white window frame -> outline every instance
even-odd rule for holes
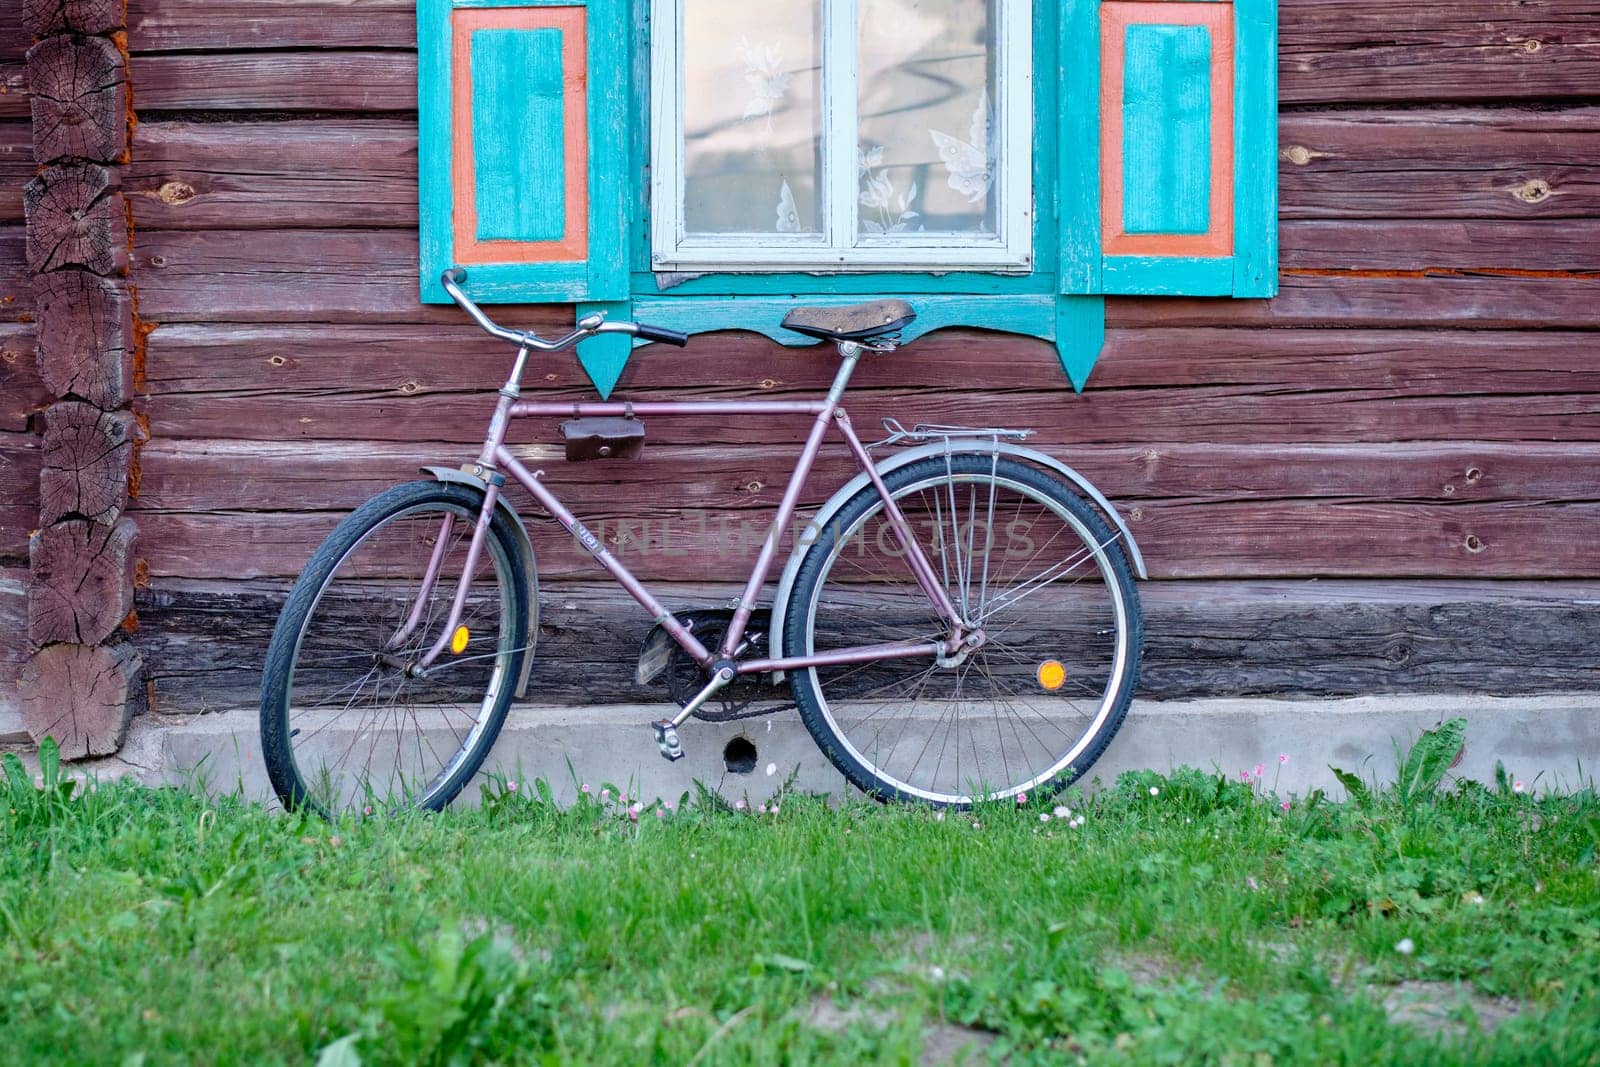
[[[681,0],[651,0],[651,249],[653,270],[819,271],[946,270],[956,269],[1025,270],[1031,269],[1034,213],[1032,180],[1033,70],[1030,0],[996,0],[997,46],[995,121],[991,130],[1000,172],[995,179],[997,233],[986,237],[946,234],[858,235],[859,183],[856,158],[858,93],[856,51],[859,0],[823,0],[823,164],[825,233],[819,236],[764,232],[688,237],[684,234],[682,113],[684,91]],[[834,158],[840,145],[851,153],[847,161]]]

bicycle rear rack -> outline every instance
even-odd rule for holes
[[[887,435],[884,439],[872,443],[869,448],[900,445],[906,443],[922,443],[934,440],[966,439],[1025,440],[1034,434],[1034,430],[993,427],[969,427],[939,424],[918,423],[909,429],[893,417],[885,417],[881,421]]]

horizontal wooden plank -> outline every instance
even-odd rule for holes
[[[1600,666],[1590,652],[1600,641],[1600,583],[1397,581],[1211,582],[1143,583],[1146,648],[1138,695],[1148,699],[1211,698],[1252,694],[1326,696],[1397,692],[1458,692],[1516,694],[1591,688],[1600,683]],[[258,697],[259,666],[286,589],[283,583],[159,580],[140,594],[137,642],[153,675],[160,711],[191,712],[252,705]],[[611,584],[548,583],[542,591],[541,625],[533,677],[539,701],[552,703],[649,702],[664,699],[661,689],[635,686],[632,667],[649,620]],[[656,593],[673,610],[723,604],[739,590],[733,584],[670,584],[658,587]]]
[[[281,227],[417,227],[417,136],[415,120],[407,119],[326,119],[247,123],[142,122],[134,132],[133,157],[123,178],[138,229],[270,228]]]
[[[1261,386],[1273,390],[1389,389],[1447,394],[1496,393],[1580,393],[1600,391],[1600,367],[1593,358],[1594,338],[1588,333],[1559,331],[1164,328],[1113,328],[1090,390],[1187,385]],[[485,335],[458,313],[448,325],[410,325],[178,324],[161,326],[149,335],[145,391],[153,398],[262,392],[289,398],[331,391],[425,399],[452,392],[485,393],[502,381],[513,357],[512,348]],[[697,336],[685,349],[656,345],[636,350],[622,377],[622,390],[671,391],[687,396],[790,397],[826,390],[837,367],[837,356],[826,346],[787,347],[752,333],[736,331]],[[982,385],[987,390],[1065,391],[1058,360],[1050,345],[981,331],[954,329],[935,332],[896,353],[863,359],[852,380],[851,391]],[[574,399],[593,394],[572,353],[536,354],[524,381],[530,396]],[[570,306],[495,308],[495,316],[520,328],[551,332],[572,321]]]
[[[138,111],[238,111],[387,113],[416,111],[416,59],[415,52],[379,50],[353,51],[296,51],[152,54],[140,56],[130,63]],[[414,33],[404,47],[415,48]]]
[[[880,418],[1032,427],[1043,445],[1176,441],[1231,443],[1438,440],[1600,441],[1600,371],[1589,335],[1563,332],[1135,329],[1112,331],[1095,378],[1082,396],[1071,394],[1050,345],[957,330],[929,335],[904,352],[863,363],[846,401],[862,436],[876,435]],[[481,439],[510,351],[467,327],[358,328],[178,326],[158,328],[150,337],[145,407],[157,441],[192,438],[278,441],[442,441],[465,445]],[[641,350],[630,363],[616,395],[636,399],[815,397],[825,389],[836,363],[831,352],[783,347],[747,333],[701,337],[684,350],[656,346]],[[652,418],[647,429],[652,444],[772,444],[802,440],[808,419],[753,417]],[[526,384],[542,400],[577,401],[594,396],[570,354],[537,363]],[[512,441],[554,440],[554,420],[514,426]]]
[[[1592,99],[1600,89],[1600,7],[1582,0],[1481,0],[1444,4],[1387,4],[1371,0],[1283,0],[1279,9],[1280,98],[1286,103],[1426,101],[1478,101],[1492,99]]]
[[[1600,30],[1593,5],[1565,0],[1475,0],[1466,4],[1389,5],[1370,0],[1283,0],[1280,21],[1280,72],[1282,100],[1293,103],[1591,98],[1600,94]],[[136,54],[181,49],[198,53],[183,55],[142,54],[137,68],[141,106],[154,108],[392,110],[400,100],[414,100],[415,55],[377,49],[414,49],[413,4],[399,0],[356,5],[335,0],[316,0],[289,8],[256,0],[233,0],[196,7],[177,0],[133,0],[129,15],[129,41]]]
[[[1284,219],[1591,218],[1600,213],[1600,108],[1581,107],[1558,111],[1515,109],[1452,109],[1287,113],[1282,119],[1280,194]],[[416,131],[414,119],[319,119],[267,122],[142,122],[135,131],[133,159],[124,176],[138,227],[152,229],[324,227],[416,227]],[[32,170],[28,144],[23,143],[21,157]]]
[[[1600,558],[1593,552],[1593,533],[1600,518],[1600,502],[1551,505],[1366,503],[1289,501],[1228,502],[1150,501],[1129,509],[1128,518],[1154,578],[1335,577],[1422,577],[1559,578],[1600,576]],[[139,510],[140,548],[154,576],[196,578],[284,576],[295,572],[337,521],[337,514],[264,512],[198,513]],[[749,567],[764,533],[762,520],[747,528],[713,522],[701,526],[698,515],[641,525],[614,514],[585,524],[617,548],[641,577],[669,580],[707,580]],[[593,559],[549,520],[534,518],[541,570],[555,577],[588,577],[597,573]]]
[[[33,434],[0,432],[0,560],[26,560],[28,555],[28,535],[38,525],[39,499],[40,439]]]
[[[1600,108],[1577,107],[1555,110],[1465,108],[1284,113],[1280,125],[1280,214],[1285,219],[1456,218],[1591,218],[1600,212]]]
[[[0,225],[15,225],[23,222],[22,188],[33,176],[36,170],[34,160],[31,122],[0,121]]]
[[[1545,264],[1595,266],[1563,233],[1567,220],[1465,224],[1449,221],[1342,224],[1299,222],[1283,226],[1284,278],[1280,297],[1272,301],[1174,300],[1117,302],[1161,308],[1159,322],[1189,324],[1200,308],[1208,309],[1198,324],[1345,325],[1518,325],[1600,327],[1600,307],[1585,296],[1597,284],[1591,276],[1540,273],[1537,277],[1482,272],[1521,269],[1548,243]],[[458,310],[418,304],[417,237],[411,230],[278,230],[273,232],[204,230],[138,232],[134,259],[143,315],[155,321],[451,322]],[[1497,232],[1505,238],[1486,244],[1480,236]],[[1578,228],[1592,239],[1592,225]]]
[[[1511,501],[1534,503],[1600,500],[1600,445],[1462,442],[1382,443],[1357,445],[1161,443],[1085,445],[1061,451],[1062,457],[1123,507],[1144,500],[1226,501],[1304,499],[1473,503]],[[141,488],[135,508],[169,511],[273,510],[288,511],[346,510],[396,482],[416,478],[419,465],[431,457],[461,457],[461,450],[445,444],[317,441],[288,443],[216,440],[156,441],[140,450]],[[548,442],[514,449],[528,467],[546,472],[543,482],[580,515],[617,511],[619,502],[653,516],[702,509],[744,514],[777,508],[800,450],[771,444],[745,447],[647,445],[638,460],[569,464],[552,432]],[[804,500],[821,501],[860,469],[844,448],[827,448],[814,468]],[[5,437],[0,436],[0,462],[5,454]],[[31,455],[38,442],[25,437]]]
[[[21,432],[29,429],[29,420],[47,407],[51,398],[39,377],[35,355],[35,326],[31,323],[0,322],[0,432]]]

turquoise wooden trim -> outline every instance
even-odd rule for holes
[[[1103,263],[1102,283],[1105,292],[1110,295],[1176,296],[1229,296],[1233,293],[1234,258],[1106,256]]]
[[[1053,342],[1064,369],[1075,389],[1081,392],[1100,353],[1104,336],[1104,301],[1097,297],[1058,296],[1052,292],[998,297],[970,297],[924,294],[905,296],[917,312],[917,319],[901,333],[901,343],[909,343],[935,330],[950,327],[966,327],[1034,337]],[[635,295],[630,310],[636,320],[692,334],[732,330],[756,332],[788,347],[803,347],[821,343],[816,339],[782,328],[782,317],[801,301],[796,298],[738,298]],[[806,298],[805,303],[827,306],[853,303],[854,296],[819,295]]]
[[[559,241],[565,234],[565,126],[563,109],[562,30],[548,28],[536,30],[484,30],[473,35],[470,45],[473,80],[472,132],[478,240]]]
[[[588,260],[581,262],[472,264],[466,288],[474,298],[484,302],[551,302],[620,300],[629,295],[625,247],[630,188],[638,171],[630,167],[628,157],[630,40],[630,0],[418,0],[419,198],[421,299],[426,303],[449,303],[437,277],[452,264],[451,97],[450,13],[454,8],[586,7],[586,63],[588,146]]]
[[[1055,301],[1055,328],[1053,337],[1061,363],[1075,390],[1081,393],[1085,387],[1091,372],[1102,352],[1105,334],[1105,301],[1100,297],[1058,296]]]
[[[1123,109],[1124,231],[1131,234],[1204,234],[1210,229],[1211,147],[1211,81],[1213,44],[1209,29],[1203,26],[1138,25],[1127,27],[1125,48],[1127,80]]]
[[[1061,4],[1055,70],[1058,85],[1057,162],[1056,201],[1060,232],[1058,291],[1068,294],[1091,294],[1101,292],[1100,133],[1100,33],[1099,0],[1066,0]],[[1037,73],[1042,79],[1046,69],[1040,68]]]
[[[1236,0],[1236,29],[1235,266],[1233,293],[1236,297],[1272,297],[1278,293],[1278,93],[1277,0]]]
[[[1209,0],[1234,3],[1235,63],[1234,255],[1212,261],[1182,257],[1105,257],[1101,244],[1100,189],[1100,0],[1063,0],[1059,42],[1063,59],[1056,67],[1061,94],[1058,197],[1062,242],[1059,278],[1061,292],[1142,295],[1266,297],[1277,294],[1278,241],[1277,156],[1277,0]],[[1160,0],[1149,0],[1149,23],[1160,25]]]
[[[439,275],[451,265],[452,180],[450,170],[450,37],[449,28],[450,0],[417,0],[419,145],[419,264],[422,302],[441,303],[450,300],[438,282]]]
[[[582,342],[577,349],[578,359],[602,398],[609,398],[627,362],[633,346],[633,339],[623,334],[602,334]],[[578,318],[594,312],[600,312],[613,321],[627,321],[637,317],[632,301],[586,302],[577,305],[576,314]]]
[[[674,276],[653,274],[646,271],[632,275],[632,292],[639,296],[681,296],[721,295],[760,296],[826,294],[859,294],[875,296],[902,293],[923,293],[985,295],[1053,292],[1053,276],[1048,273],[1009,275],[957,272],[942,274],[880,273],[838,274],[762,274],[716,273],[693,276],[663,290],[659,283]]]

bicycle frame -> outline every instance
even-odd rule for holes
[[[473,473],[486,483],[484,500],[467,553],[465,574],[439,637],[415,667],[425,671],[448,647],[459,625],[469,587],[507,473],[523,486],[683,649],[706,669],[722,674],[753,674],[891,659],[952,656],[969,637],[968,629],[854,429],[840,401],[863,350],[857,343],[839,343],[841,365],[825,398],[820,401],[756,401],[547,403],[520,401],[520,383],[529,348],[520,348],[510,377],[502,389]],[[650,592],[548,488],[509,451],[504,442],[509,423],[516,418],[567,416],[633,416],[736,415],[813,416],[813,424],[719,648],[710,650]],[[822,654],[741,660],[739,655],[748,647],[743,639],[774,560],[782,530],[787,529],[830,425],[835,426],[861,469],[884,503],[885,516],[912,572],[939,617],[950,625],[950,633],[943,641],[895,642],[833,650]],[[414,627],[438,574],[436,560],[430,564],[405,633]],[[440,554],[449,531],[449,517],[439,539]]]

